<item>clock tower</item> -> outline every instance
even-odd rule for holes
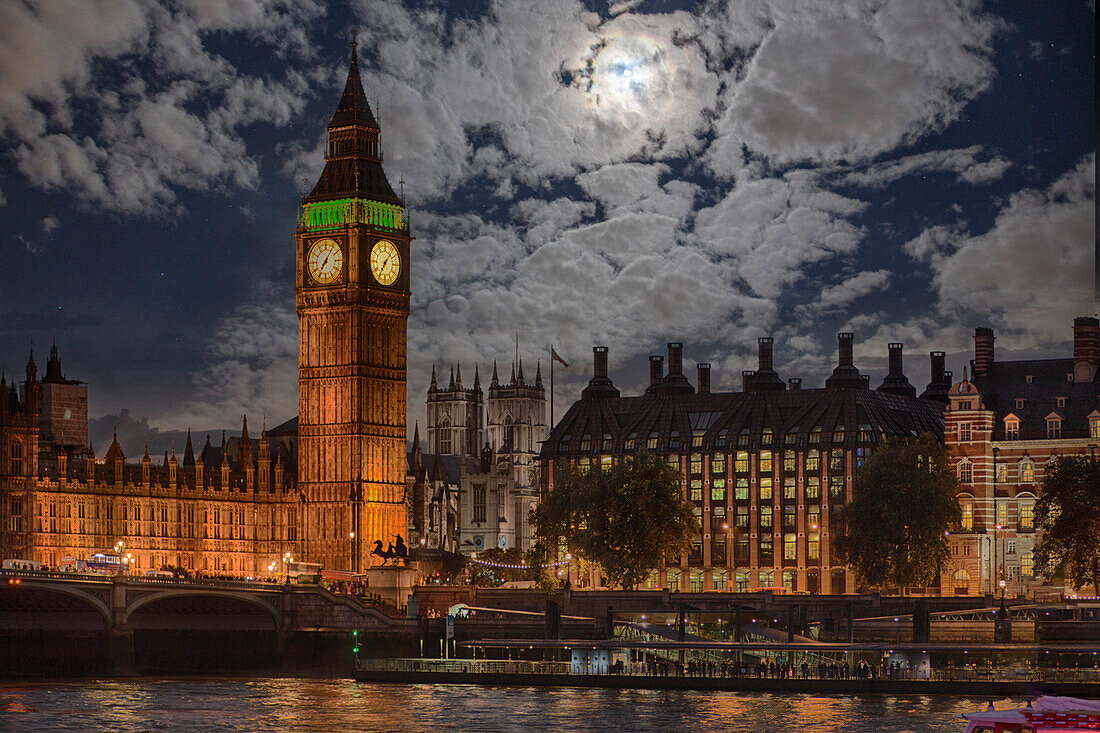
[[[383,169],[379,127],[363,92],[354,43],[349,72],[341,100],[328,126],[325,165],[318,181],[301,205],[296,234],[296,305],[299,322],[298,482],[304,500],[299,541],[303,561],[321,563],[324,568],[361,571],[371,564],[370,550],[377,539],[385,546],[407,531],[404,495],[406,464],[406,333],[410,299],[409,251],[411,239],[403,201],[393,192]]]

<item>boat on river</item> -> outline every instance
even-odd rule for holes
[[[962,715],[969,723],[964,733],[1055,733],[1100,731],[1100,701],[1058,696],[1043,696],[1027,703],[1025,707],[996,709],[991,701],[986,711]]]

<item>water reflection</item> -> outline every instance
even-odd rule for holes
[[[334,733],[357,731],[452,731],[457,730],[589,733],[608,731],[688,731],[692,733],[727,731],[895,732],[899,731],[960,731],[958,714],[982,708],[980,700],[938,697],[773,695],[720,692],[523,688],[414,685],[366,685],[340,679],[202,679],[187,678],[0,685],[0,730],[41,731],[207,731],[324,731]]]

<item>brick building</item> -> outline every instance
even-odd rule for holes
[[[974,339],[975,349],[969,375],[952,386],[945,418],[945,440],[961,485],[959,497],[963,520],[951,537],[952,569],[942,578],[941,593],[967,594],[992,593],[1004,588],[1006,594],[1033,593],[1044,586],[1035,576],[1034,557],[1035,542],[1034,507],[1047,462],[1058,456],[1073,454],[1094,455],[1100,443],[1100,320],[1082,316],[1073,323],[1073,355],[1067,358],[1013,361],[996,361],[992,328],[976,328]]]

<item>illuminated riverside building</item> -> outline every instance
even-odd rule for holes
[[[889,375],[876,390],[854,365],[852,333],[839,334],[839,362],[823,388],[803,389],[799,378],[784,383],[772,366],[772,338],[759,339],[759,369],[743,372],[741,392],[711,392],[710,364],[698,363],[695,386],[683,374],[683,344],[669,343],[667,373],[662,356],[650,356],[650,384],[643,395],[623,397],[609,378],[607,348],[594,347],[594,375],[578,400],[553,429],[541,453],[543,491],[552,489],[555,468],[567,463],[582,467],[608,464],[642,451],[662,455],[680,473],[683,494],[702,526],[689,552],[653,572],[645,585],[686,591],[735,590],[782,587],[794,591],[837,593],[856,591],[854,574],[833,556],[830,536],[837,512],[852,499],[853,474],[868,454],[887,437],[927,433],[943,438],[942,412],[950,382],[942,352],[932,352],[932,382],[919,399],[902,371],[902,344],[889,344]]]
[[[61,364],[54,348],[44,380],[38,382],[33,353],[28,362],[22,392],[0,379],[0,521],[0,553],[3,557],[34,560],[55,568],[103,551],[111,552],[121,542],[122,553],[131,555],[137,572],[171,566],[197,571],[243,575],[269,575],[268,565],[286,551],[297,551],[298,496],[295,486],[294,456],[289,442],[262,429],[260,439],[249,438],[246,419],[241,434],[214,446],[209,439],[196,455],[189,435],[181,457],[172,452],[156,462],[146,452],[139,462],[128,463],[116,437],[103,457],[96,457],[90,448],[65,442],[61,435],[87,435],[87,414],[76,420],[71,412],[40,409],[42,393],[51,382],[82,386],[86,405],[86,387],[60,378]]]
[[[121,544],[143,570],[169,565],[244,575],[270,574],[269,566],[287,554],[334,570],[359,571],[382,560],[369,555],[374,539],[387,544],[406,531],[406,332],[410,293],[410,232],[403,200],[393,192],[383,169],[380,129],[366,99],[353,50],[345,88],[328,126],[324,169],[297,213],[295,294],[298,319],[298,416],[254,440],[246,432],[218,447],[208,444],[195,456],[189,440],[182,461],[174,455],[127,464],[117,440],[101,461],[87,449],[87,390],[81,383],[65,380],[51,364],[42,383],[31,358],[21,392],[5,379],[0,394],[0,555],[58,565],[67,557],[83,559]]]
[[[1037,539],[1034,508],[1047,463],[1055,457],[1075,454],[1095,456],[1100,441],[1100,321],[1092,317],[1079,317],[1073,323],[1073,353],[1071,358],[1012,361],[995,361],[993,329],[981,327],[974,332],[975,349],[969,376],[952,386],[945,421],[945,438],[959,481],[962,522],[951,535],[951,571],[943,574],[941,592],[945,594],[1018,593],[1030,594],[1043,589],[1044,581],[1035,577],[1034,550]]]

